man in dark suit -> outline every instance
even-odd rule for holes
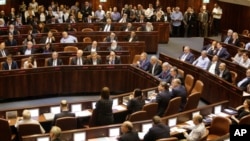
[[[55,125],[57,119],[64,117],[75,117],[75,114],[70,112],[68,109],[68,104],[66,100],[62,100],[60,104],[61,109],[61,113],[55,114],[53,122],[53,125]]]
[[[217,50],[215,54],[221,59],[227,59],[231,56],[230,55],[226,48],[222,47],[221,43],[219,41],[216,46],[217,48]]]
[[[179,57],[180,60],[188,63],[192,64],[195,59],[194,55],[190,52],[190,47],[189,46],[185,46],[183,50],[183,52]]]
[[[181,84],[184,84],[183,76],[181,76],[178,72],[178,68],[174,66],[175,67],[171,67],[170,72],[170,79],[167,80],[169,81],[165,81],[169,84],[171,84],[173,79],[179,78],[177,79],[181,80]]]
[[[118,39],[115,33],[113,32],[111,32],[110,35],[107,36],[104,41],[107,42],[112,42],[113,40],[118,41]]]
[[[160,63],[159,62],[158,58],[154,55],[152,56],[151,56],[150,60],[149,73],[150,73],[155,76],[159,75],[162,71],[162,68]]]
[[[227,34],[227,35],[223,40],[224,43],[229,44],[229,42],[232,38],[233,30],[232,29],[228,29]]]
[[[154,116],[153,118],[153,122],[154,124],[145,135],[143,140],[146,141],[156,141],[158,139],[165,138],[169,138],[170,136],[170,127],[163,123],[162,122],[160,117],[158,116]]]
[[[181,104],[179,110],[180,112],[183,111],[184,106],[186,105],[187,99],[187,92],[185,86],[181,84],[181,80],[177,78],[173,79],[170,87],[172,88],[172,93],[171,91],[172,95],[172,98],[179,97],[181,97]]]
[[[122,123],[121,128],[122,135],[120,137],[119,136],[117,140],[120,141],[140,141],[139,137],[137,132],[133,131],[133,126],[132,122],[128,121],[126,121]]]
[[[206,50],[207,52],[207,54],[212,55],[214,55],[216,52],[216,47],[217,41],[212,41],[212,43],[204,46],[202,49],[202,50]]]
[[[88,1],[85,1],[85,5],[82,7],[81,12],[83,16],[84,20],[87,19],[87,18],[90,14],[91,17],[92,13],[92,7],[91,9],[90,5]]]
[[[237,87],[238,87],[244,91],[247,91],[247,87],[249,83],[250,85],[250,69],[247,69],[246,72],[246,77],[237,83]]]
[[[136,20],[136,22],[140,23],[144,23],[148,21],[147,20],[143,14],[141,14]]]
[[[164,62],[162,65],[162,71],[157,77],[162,81],[167,82],[171,79],[170,70],[172,66],[167,62]]]
[[[134,42],[138,41],[138,38],[135,31],[131,31],[130,35],[124,40],[127,40],[129,42]]]
[[[207,71],[213,74],[214,74],[219,71],[219,66],[221,62],[220,63],[219,59],[217,55],[214,55],[211,62],[209,64],[207,68]]]
[[[2,64],[2,70],[11,70],[18,69],[19,68],[17,63],[18,62],[14,61],[13,62],[12,55],[8,55],[5,62]]]
[[[9,28],[7,32],[8,35],[19,35],[21,33],[17,30],[16,30],[13,24],[11,24],[10,23]]]
[[[106,58],[106,64],[121,64],[120,56],[117,56],[114,51],[110,51],[110,56],[109,54]]]
[[[5,50],[5,42],[1,42],[0,45],[0,57],[4,57],[8,56],[8,52],[9,51]]]
[[[147,22],[146,24],[141,26],[140,31],[149,31],[147,32],[153,31],[153,26],[151,22]]]
[[[230,71],[226,68],[226,64],[224,63],[220,63],[219,67],[219,71],[216,71],[216,75],[217,75],[221,78],[225,80],[230,83],[232,83],[232,79]]]
[[[8,46],[16,46],[17,45],[17,41],[18,40],[14,39],[14,36],[10,34],[8,36],[8,40],[5,41],[5,45]]]
[[[156,96],[156,101],[158,104],[157,115],[159,116],[163,116],[164,112],[165,112],[166,108],[167,107],[169,102],[171,98],[171,95],[169,91],[169,88],[166,82],[163,81],[162,80],[158,86],[158,90],[159,92]]]
[[[62,60],[58,58],[58,54],[55,50],[52,54],[52,58],[49,59],[47,63],[48,66],[56,66],[63,65],[63,64]]]
[[[69,63],[72,65],[83,65],[87,63],[86,59],[83,58],[83,52],[80,48],[77,52],[76,56],[72,58],[71,62]]]
[[[118,45],[117,46],[117,41],[113,40],[111,43],[111,44],[110,48],[109,46],[107,50],[110,51],[121,51],[122,49],[122,47]]]
[[[84,50],[84,51],[95,52],[100,51],[100,47],[99,49],[97,41],[93,41],[92,44],[87,46]]]
[[[128,22],[126,25],[122,26],[120,30],[123,31],[133,31],[134,29],[134,27],[133,27],[131,22]]]
[[[102,64],[102,61],[100,56],[99,58],[97,52],[92,52],[90,57],[88,58],[87,56],[87,63],[91,65],[95,65]]]
[[[140,56],[140,60],[136,62],[138,63],[136,65],[141,69],[145,71],[148,71],[150,66],[150,62],[147,56],[147,53],[146,52],[142,52]]]
[[[28,55],[35,54],[36,53],[36,49],[34,48],[33,47],[33,43],[30,41],[28,41],[27,44],[27,46],[23,47],[21,51],[21,54],[24,55]]]
[[[55,43],[55,37],[53,36],[53,32],[49,31],[46,37],[45,35],[40,41],[41,44],[54,43]]]
[[[100,29],[100,31],[108,32],[113,31],[114,31],[114,26],[112,25],[112,21],[109,17],[106,21],[106,24],[102,25]]]

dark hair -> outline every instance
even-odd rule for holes
[[[168,84],[166,82],[162,81],[161,80],[160,85],[166,90],[168,90]]]
[[[138,97],[142,96],[142,92],[141,89],[137,88],[134,90],[134,97]]]
[[[101,93],[101,98],[104,99],[109,99],[110,93],[110,91],[108,87],[103,87]]]

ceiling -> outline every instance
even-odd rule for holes
[[[250,7],[250,0],[218,0],[220,1],[230,3],[241,5],[247,6]]]

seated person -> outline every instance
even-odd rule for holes
[[[47,36],[42,37],[42,39],[40,41],[41,44],[51,43],[55,43],[55,37],[53,36],[53,32],[49,31],[47,34]]]
[[[241,80],[237,83],[237,88],[238,86],[241,90],[246,91],[247,91],[247,87],[249,83],[250,85],[250,71],[249,67],[246,71],[246,77]]]
[[[166,82],[170,85],[173,79],[177,78],[181,80],[181,84],[184,84],[184,80],[183,76],[180,75],[178,71],[178,68],[174,66],[170,69],[170,79]]]
[[[250,99],[245,99],[243,103],[244,104],[239,106],[236,108],[237,112],[238,110],[237,115],[232,115],[231,118],[232,124],[238,124],[241,118],[243,118],[245,116],[250,114]]]
[[[10,23],[9,28],[7,32],[8,35],[19,35],[21,33],[17,30],[16,30],[14,25],[12,23],[11,25]]]
[[[13,55],[9,55],[6,57],[6,61],[2,64],[2,70],[11,70],[18,69],[18,65],[16,61],[13,61],[12,56]]]
[[[87,63],[86,59],[84,58],[83,57],[83,52],[80,48],[78,51],[77,49],[77,53],[75,57],[73,57],[70,64],[73,65],[82,65]]]
[[[137,18],[136,22],[143,23],[147,22],[147,20],[143,14],[142,14]]]
[[[164,15],[162,11],[157,11],[155,15],[152,16],[152,22],[164,22],[165,20]]]
[[[59,23],[58,18],[57,20],[55,16],[53,16],[45,23],[50,24],[58,24]]]
[[[207,52],[203,50],[201,53],[201,56],[195,60],[192,64],[195,66],[200,68],[204,70],[207,70],[208,66],[210,62],[210,60],[207,56]]]
[[[66,21],[67,23],[72,24],[76,23],[77,21],[76,17],[72,15],[69,15],[69,17]]]
[[[230,55],[226,48],[222,47],[221,43],[219,42],[217,42],[217,46],[216,44],[217,49],[215,54],[221,59],[227,59],[231,56]]]
[[[16,128],[19,129],[19,125],[26,124],[35,124],[40,125],[41,133],[43,133],[44,135],[45,131],[43,127],[42,127],[38,121],[31,118],[31,114],[29,110],[23,110],[22,117],[23,118],[19,118],[15,121],[17,121],[15,125]]]
[[[188,63],[192,64],[195,59],[194,55],[190,52],[190,47],[189,46],[185,46],[183,50],[183,52],[179,57],[180,60]]]
[[[61,108],[61,113],[55,114],[53,121],[53,125],[57,124],[56,123],[56,120],[63,117],[75,117],[75,114],[70,112],[68,108],[68,104],[66,100],[61,100],[60,106]]]
[[[104,42],[112,42],[114,40],[118,41],[118,39],[115,33],[113,32],[111,32],[110,35],[109,35],[105,38]]]
[[[145,99],[143,97],[142,92],[139,88],[135,88],[137,89],[134,89],[133,93],[130,97],[130,99],[127,104],[127,108],[128,112],[129,115],[135,112],[142,110],[142,109],[145,104]]]
[[[26,46],[28,41],[31,41],[33,44],[34,46],[36,43],[35,39],[32,34],[28,34],[27,36],[28,37],[24,39],[23,44],[24,45]]]
[[[50,30],[46,25],[45,23],[39,23],[38,25],[38,29],[40,33],[48,33]]]
[[[102,61],[100,56],[99,58],[97,52],[91,52],[91,56],[88,58],[87,59],[87,64],[95,65],[100,64],[102,64]]]
[[[13,38],[15,37],[11,34],[10,35],[9,33],[8,38],[5,42],[5,45],[8,46],[17,46],[17,40]]]
[[[42,48],[41,52],[44,53],[51,53],[55,50],[54,49],[51,43],[46,43],[46,45]]]
[[[168,62],[164,62],[162,65],[162,72],[158,75],[157,76],[161,81],[168,82],[169,81],[171,77],[170,72],[170,68],[171,70],[172,64],[171,66]]]
[[[154,116],[152,120],[153,120],[153,127],[151,127],[147,133],[145,135],[143,141],[155,141],[159,139],[165,138],[169,138],[170,136],[170,127],[162,122],[161,118],[158,116]]]
[[[67,24],[65,30],[63,31],[72,32],[76,32],[78,31],[74,28],[73,28],[71,24]]]
[[[229,40],[230,41],[232,37],[233,31],[232,29],[228,29],[227,34],[227,35],[223,40],[224,43],[229,44]]]
[[[140,141],[139,137],[137,132],[133,131],[133,126],[132,122],[128,121],[126,121],[122,123],[121,128],[122,135],[116,139],[119,141]]]
[[[6,47],[5,42],[1,42],[0,45],[0,57],[6,57],[8,55],[8,51],[4,48]]]
[[[207,68],[207,71],[213,74],[216,74],[217,71],[219,71],[219,66],[221,62],[220,61],[217,55],[214,55]]]
[[[58,66],[63,65],[63,64],[62,60],[58,58],[58,54],[55,50],[52,54],[52,58],[49,59],[47,63],[48,66]]]
[[[140,56],[140,60],[136,62],[138,63],[136,65],[141,69],[145,71],[148,71],[149,70],[150,62],[147,56],[147,53],[146,52],[142,52]]]
[[[246,50],[250,50],[250,42],[248,42],[247,44],[246,42],[245,49]]]
[[[240,42],[239,37],[237,32],[233,32],[232,37],[228,42],[229,44],[234,45],[240,47]]]
[[[37,63],[33,56],[31,56],[24,62],[23,67],[24,69],[33,68],[37,68]]]
[[[126,41],[130,42],[134,42],[138,41],[138,38],[135,31],[131,31],[130,35],[125,39]]]
[[[21,51],[21,54],[24,55],[29,55],[37,53],[36,52],[35,48],[33,48],[33,43],[30,41],[28,41],[27,43],[27,47],[26,45]]]
[[[92,44],[87,46],[84,50],[84,51],[95,52],[100,51],[100,48],[98,46],[98,42],[97,41],[93,41]]]
[[[130,21],[128,15],[125,13],[123,13],[122,18],[117,22],[122,23],[126,23]]]
[[[220,63],[219,67],[219,71],[216,71],[216,75],[217,75],[221,78],[230,83],[232,83],[232,79],[230,71],[226,68],[226,64],[224,63]]]
[[[62,33],[62,37],[60,41],[60,43],[77,43],[78,41],[76,37],[72,35],[68,35],[68,32],[64,31]]]
[[[110,51],[110,56],[109,54],[106,58],[106,64],[121,64],[121,60],[119,55],[118,57],[114,51]]]
[[[172,89],[171,94],[172,94],[172,98],[179,97],[181,97],[181,104],[179,110],[180,112],[183,111],[184,106],[186,105],[187,99],[187,92],[185,86],[181,84],[181,80],[177,78],[176,78],[172,80],[170,88]]]
[[[128,22],[126,25],[122,26],[120,30],[123,31],[134,31],[134,27],[133,27],[131,22]]]
[[[61,132],[61,128],[57,126],[52,126],[52,127],[49,134],[50,136],[50,140],[53,141],[60,141]]]
[[[153,26],[151,22],[147,22],[146,25],[143,25],[140,30],[141,31],[149,31],[147,32],[152,31],[153,31]]]
[[[117,41],[113,40],[111,43],[111,44],[110,48],[109,46],[107,50],[110,51],[121,51],[122,49],[122,47],[118,45],[117,46]]]
[[[216,47],[217,41],[212,41],[212,44],[205,45],[202,50],[206,50],[208,55],[214,55],[216,52]]]
[[[152,57],[151,55],[150,62],[149,71],[148,72],[153,75],[156,76],[158,75],[162,72],[162,68],[160,63],[159,63],[158,59],[154,54]]]
[[[242,56],[238,64],[243,67],[246,68],[248,68],[250,65],[250,60],[248,54],[248,52],[244,52],[243,51]]]
[[[100,27],[100,31],[108,32],[113,31],[114,31],[114,26],[112,25],[112,21],[109,17],[106,21],[106,24],[105,24]]]
[[[236,53],[234,57],[231,57],[233,63],[239,64],[240,60],[241,62],[243,51],[244,53],[244,49],[240,48],[237,50],[237,55]]]

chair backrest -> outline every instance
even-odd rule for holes
[[[224,135],[228,133],[229,133],[230,123],[231,125],[231,120],[228,118],[220,116],[215,116],[217,117],[214,117],[211,123],[210,130],[209,128],[209,133],[208,137],[210,134],[214,134],[220,136]]]
[[[184,82],[185,87],[187,91],[188,96],[189,95],[193,87],[194,83],[194,77],[190,74],[186,74]]]
[[[69,65],[73,65],[71,64],[73,57],[69,57]]]
[[[95,31],[91,28],[84,28],[83,27],[82,32],[86,32]]]
[[[0,70],[4,69],[2,67],[5,62],[3,61],[1,62],[0,63]]]
[[[24,136],[36,134],[40,134],[42,133],[40,127],[40,125],[38,124],[20,124],[18,128],[18,133],[20,140],[22,136]]]
[[[142,109],[143,110],[147,112],[148,118],[148,119],[152,119],[153,116],[157,115],[157,113],[158,103],[151,103],[144,105]]]
[[[56,33],[59,31],[56,29],[50,29],[51,32]]]
[[[22,58],[21,61],[21,69],[25,68],[24,67],[24,62],[28,60],[28,58]]]
[[[136,64],[138,63],[136,62],[140,60],[140,56],[142,55],[138,54],[134,56],[132,64]]]
[[[48,60],[51,58],[49,57],[50,58],[45,58],[45,62],[44,65],[45,67],[48,66]]]
[[[184,78],[185,77],[185,73],[184,70],[178,68],[178,74],[179,74]]]
[[[196,80],[196,81],[193,88],[192,87],[192,91],[189,93],[193,93],[198,92],[202,94],[203,90],[204,84],[201,80]]]
[[[178,138],[176,137],[168,137],[170,138],[164,138],[158,139],[155,141],[178,141]]]
[[[147,120],[147,112],[142,110],[140,111],[135,112],[130,115],[128,120],[132,122],[136,121]]]
[[[77,52],[78,48],[79,47],[71,46],[67,46],[65,47],[64,48],[64,52]]]
[[[84,43],[92,43],[92,39],[89,37],[84,37],[83,40]]]
[[[249,34],[249,30],[248,29],[244,29],[242,32],[243,37],[244,36],[248,36]]]
[[[209,130],[207,128],[204,135],[203,135],[199,141],[207,141],[207,138],[209,134]]]
[[[8,120],[0,118],[0,139],[4,141],[11,141],[11,131],[10,126]]]
[[[166,109],[163,116],[167,116],[173,114],[175,114],[179,112],[179,110],[181,103],[181,97],[177,97],[173,98],[170,100]]]
[[[238,74],[234,71],[230,71],[232,79],[232,84],[235,85],[236,85],[236,81]]]
[[[77,129],[77,119],[74,117],[61,117],[63,118],[58,118],[56,121],[55,125],[61,128],[62,131],[69,130]]]
[[[184,111],[185,111],[197,108],[197,106],[198,106],[201,95],[201,93],[197,92],[195,93],[190,94],[187,98],[187,101],[185,106],[183,110]]]
[[[243,42],[239,42],[239,44],[240,48],[245,49],[246,43]]]
[[[241,125],[245,124],[246,125],[250,125],[250,115],[247,115],[243,117],[239,120],[239,124]]]

